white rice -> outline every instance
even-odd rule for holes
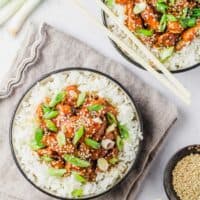
[[[199,63],[200,63],[200,37],[198,37],[195,39],[188,45],[181,50],[173,54],[168,60],[164,62],[164,64],[169,70],[173,71],[180,70],[186,68],[188,68]],[[109,17],[106,17],[107,22],[110,29],[117,36],[122,39],[122,41],[126,43],[126,44],[137,52],[142,57],[148,62],[148,61],[144,53],[137,48],[136,46],[118,27]],[[122,24],[123,24],[126,17],[124,13],[124,5],[114,4],[113,8],[112,8],[114,12],[119,18]],[[160,56],[160,49],[158,48],[153,48],[147,47],[159,58]],[[125,52],[126,55],[130,56]]]
[[[115,83],[101,75],[92,72],[84,71],[70,71],[66,72],[61,72],[53,75],[38,83],[29,91],[20,104],[14,119],[12,135],[13,133],[13,140],[14,150],[18,161],[21,167],[29,179],[39,187],[48,192],[54,195],[70,198],[73,190],[80,187],[84,190],[84,195],[96,195],[101,193],[111,187],[126,174],[136,157],[138,151],[139,143],[142,138],[140,123],[135,108],[130,99],[122,89]],[[73,175],[62,178],[52,177],[47,173],[48,167],[45,163],[41,163],[37,153],[32,151],[29,145],[34,134],[33,130],[36,125],[34,121],[35,110],[38,104],[47,96],[51,97],[65,86],[75,84],[79,85],[79,90],[84,91],[97,91],[99,95],[108,99],[118,108],[119,112],[118,119],[121,123],[126,124],[129,131],[130,137],[125,143],[123,151],[119,154],[119,163],[109,171],[104,173],[98,173],[95,182],[86,183],[85,185],[81,186],[81,184],[74,179]]]

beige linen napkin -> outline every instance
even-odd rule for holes
[[[18,170],[12,158],[9,145],[9,125],[13,111],[20,97],[36,79],[47,73],[57,69],[71,67],[82,67],[93,68],[108,74],[124,85],[136,101],[141,111],[144,122],[144,144],[138,161],[136,166],[125,180],[115,189],[98,199],[112,200],[135,199],[139,188],[148,171],[151,162],[157,153],[161,143],[165,137],[169,128],[170,128],[177,118],[177,111],[175,107],[153,89],[139,79],[127,69],[115,62],[101,55],[92,48],[70,36],[56,30],[51,26],[44,24],[39,32],[30,29],[30,33],[16,59],[12,69],[4,81],[5,85],[0,90],[0,111],[1,115],[0,126],[0,150],[1,154],[0,171],[0,199],[8,200],[12,199],[25,200],[46,200],[51,198],[33,188],[23,177]],[[6,96],[7,99],[3,100]]]

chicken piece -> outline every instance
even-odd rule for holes
[[[122,4],[123,5],[127,4],[130,0],[116,0],[117,5],[118,4]]]
[[[61,169],[65,167],[65,162],[62,160],[55,160],[51,161],[51,166],[57,169]]]
[[[171,33],[178,34],[182,33],[184,29],[178,21],[169,21],[167,27],[167,31]]]
[[[71,112],[71,107],[70,106],[65,104],[66,105],[58,104],[56,108],[61,112],[65,114],[66,115],[71,114],[72,110]]]
[[[200,30],[200,22],[198,22],[196,26],[188,29],[182,33],[181,37],[182,39],[178,42],[176,46],[176,50],[178,51],[180,50],[192,41],[197,35]]]
[[[38,149],[37,152],[39,156],[43,156],[46,155],[50,156],[54,153],[53,152],[50,148],[47,148],[43,149]]]
[[[147,26],[151,29],[154,30],[158,30],[159,28],[159,22],[157,18],[157,16],[154,12],[153,8],[149,5],[147,5],[145,10],[141,13],[142,18]]]
[[[156,46],[162,47],[165,46],[163,47],[168,47],[175,46],[178,36],[178,35],[171,33],[167,32],[163,34],[159,36],[158,36],[156,44]]]
[[[125,24],[129,29],[131,31],[135,31],[137,29],[142,28],[142,20],[140,16],[134,14],[133,10],[134,6],[134,2],[133,1],[129,1],[126,6],[126,10],[125,13],[127,16],[127,20],[126,18]]]

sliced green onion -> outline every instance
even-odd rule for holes
[[[188,7],[186,7],[182,10],[182,14],[181,18],[186,18],[186,17],[188,13]]]
[[[161,0],[158,0],[156,4],[156,10],[159,12],[164,13],[162,14],[166,13],[166,11],[168,8],[167,3],[166,5],[165,1]]]
[[[146,9],[146,5],[147,6],[145,2],[139,2],[141,3],[136,3],[135,8],[134,6],[133,12],[136,14],[138,14],[142,12]]]
[[[113,157],[113,159],[112,157],[109,161],[110,164],[114,165],[118,162],[118,158]]]
[[[53,124],[55,123],[50,120],[45,120],[46,127],[51,131],[56,132],[57,132],[57,128],[55,124]]]
[[[66,173],[66,169],[61,169],[49,168],[48,170],[48,174],[51,176],[61,177]]]
[[[38,143],[34,140],[32,140],[30,144],[31,149],[33,150],[37,150],[45,147],[45,145],[41,144],[36,144]]]
[[[174,5],[176,0],[170,0],[170,4],[173,5]]]
[[[167,21],[173,21],[171,22],[177,21],[177,19],[174,15],[170,14],[167,14]]]
[[[84,103],[86,95],[86,92],[81,92],[83,93],[80,93],[78,97],[77,104],[78,107],[82,105]]]
[[[74,189],[71,194],[73,196],[71,197],[77,198],[83,196],[83,189]]]
[[[90,111],[99,111],[103,109],[105,107],[103,105],[95,104],[90,106],[89,106],[86,108]]]
[[[59,132],[56,137],[57,139],[58,145],[61,147],[65,145],[66,144],[66,140],[65,135],[63,132]]]
[[[116,142],[118,150],[121,151],[123,150],[123,141],[120,136],[117,136],[117,138]]]
[[[84,126],[81,126],[75,133],[73,140],[73,144],[76,145],[83,135],[84,133]]]
[[[85,167],[89,167],[90,166],[90,162],[89,162],[85,160],[83,160],[79,158],[72,155],[65,154],[64,157],[65,160],[75,166],[85,168]]]
[[[46,112],[43,117],[45,118],[43,119],[51,119],[57,117],[59,113],[58,111],[48,111],[50,112]]]
[[[170,48],[165,48],[161,51],[160,56],[160,60],[163,62],[167,60],[167,59],[171,57],[174,51],[174,47],[168,47]]]
[[[63,91],[59,93],[51,100],[51,102],[49,104],[50,107],[54,107],[59,103],[63,101],[66,95],[66,93],[67,92]]]
[[[154,32],[153,30],[145,29],[138,29],[136,32],[140,35],[148,37],[152,36]]]
[[[191,12],[191,16],[197,18],[199,18],[200,16],[200,8],[193,8]]]
[[[75,172],[73,172],[73,177],[74,175],[75,180],[81,183],[85,184],[87,181],[84,177],[79,174]]]
[[[34,140],[30,142],[32,143],[30,144],[32,149],[35,150],[41,149],[41,148],[45,147],[45,146],[42,141],[44,133],[42,129],[41,128],[37,128],[35,131],[35,133]]]
[[[166,28],[167,24],[167,21],[168,19],[166,14],[165,14],[163,15],[162,16],[160,21],[159,30],[159,31],[163,32]]]
[[[194,27],[196,24],[196,18],[183,18],[185,19],[180,19],[180,22],[183,28],[187,28]]]
[[[45,155],[40,158],[46,162],[50,162],[54,160],[50,157],[51,156]]]
[[[35,131],[35,140],[38,144],[41,143],[44,133],[42,129],[41,128],[37,128]]]
[[[43,113],[45,114],[53,110],[51,108],[44,104],[42,106]]]
[[[126,139],[129,137],[128,127],[127,129],[126,125],[118,124],[118,126],[121,138]]]
[[[108,7],[112,8],[114,4],[114,0],[106,0],[105,2]]]
[[[114,124],[112,123],[117,124],[117,121],[114,115],[110,112],[109,111],[106,115],[107,119],[109,124]]]
[[[86,138],[85,141],[86,144],[94,149],[99,149],[101,145],[100,144],[100,143],[92,139],[88,138]]]

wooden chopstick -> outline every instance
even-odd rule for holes
[[[116,23],[120,28],[139,48],[155,66],[158,69],[172,82],[176,88],[180,90],[188,97],[190,97],[190,94],[183,86],[172,74],[150,51],[132,32],[123,24],[120,21],[116,15],[112,12],[110,8],[109,8],[100,0],[95,0],[97,5]]]
[[[97,26],[103,31],[107,34],[108,38],[109,37],[117,44],[123,49],[132,57],[136,60],[142,65],[143,65],[146,70],[150,72],[153,76],[168,88],[177,96],[184,102],[189,105],[190,103],[190,98],[183,93],[175,87],[173,86],[171,82],[162,75],[160,74],[152,67],[139,56],[134,51],[134,50],[130,48],[124,43],[107,28],[103,25],[91,14],[83,7],[79,0],[74,0],[71,2],[75,3],[75,4],[84,15],[88,17],[91,22],[92,22]]]

